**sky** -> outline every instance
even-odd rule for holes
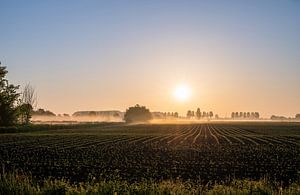
[[[268,0],[238,1],[208,1],[192,0],[136,1],[60,0],[29,1],[0,0],[0,60],[9,70],[8,78],[11,83],[23,86],[28,83],[35,87],[38,97],[38,106],[59,113],[72,113],[79,110],[119,110],[124,111],[130,106],[137,104],[145,105],[152,111],[176,111],[184,116],[189,109],[196,110],[198,106],[203,111],[212,111],[222,116],[230,116],[232,111],[259,111],[263,117],[268,117],[272,114],[290,116],[300,113],[300,1],[295,0],[279,1]],[[172,95],[177,86],[184,84],[191,89],[191,97],[185,101],[179,101]]]

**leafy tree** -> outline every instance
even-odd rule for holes
[[[119,113],[115,113],[114,112],[113,117],[120,117],[120,114]],[[65,114],[64,115],[65,117]]]
[[[187,113],[187,118],[191,119],[190,118],[192,117],[192,113],[191,110],[188,110]]]
[[[4,78],[8,72],[5,66],[1,66],[1,62],[0,65],[0,126],[5,126],[12,125],[16,123],[17,123],[18,113],[17,105],[20,94],[17,91],[19,87],[11,84],[9,84],[8,80]]]
[[[178,118],[179,116],[178,112],[175,112],[174,115],[175,118]]]
[[[256,119],[259,119],[260,117],[260,116],[259,112],[255,112],[254,114]]]
[[[250,118],[251,115],[250,112],[247,112],[247,118]]]
[[[200,108],[197,108],[196,114],[196,118],[199,120],[201,117],[201,113]]]
[[[235,118],[239,118],[239,113],[237,112],[235,112]]]
[[[239,118],[243,118],[243,112],[240,112],[239,117]]]
[[[235,112],[232,112],[231,114],[231,118],[234,119],[235,117]]]
[[[191,114],[192,119],[195,115],[195,112],[193,110],[191,113]]]
[[[166,120],[167,116],[167,112],[165,112],[164,114],[163,112],[163,116]]]
[[[211,119],[214,115],[212,111],[209,112],[209,116]]]
[[[152,116],[149,110],[145,106],[141,106],[137,104],[138,105],[132,106],[134,107],[129,107],[126,111],[124,116],[124,120],[128,123],[139,122],[147,122],[152,119]]]
[[[89,114],[89,116],[94,117],[98,116],[96,115],[98,114],[94,111],[90,111]]]
[[[295,117],[295,119],[300,119],[300,114],[296,114]]]

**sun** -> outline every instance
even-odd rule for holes
[[[191,91],[189,87],[187,85],[183,84],[179,85],[175,88],[175,89],[173,94],[175,99],[178,101],[179,101],[183,102],[188,100],[189,99],[191,95]]]

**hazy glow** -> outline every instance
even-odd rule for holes
[[[191,90],[190,89],[187,85],[182,84],[180,85],[179,85],[175,88],[174,93],[174,97],[177,99],[175,100],[182,101],[186,101],[190,98],[191,94]]]
[[[29,83],[36,88],[38,99],[38,106],[56,113],[66,113],[71,114],[77,111],[92,110],[117,110],[124,111],[130,106],[137,104],[146,105],[151,111],[176,112],[185,117],[187,110],[195,111],[198,107],[203,111],[212,111],[220,116],[230,117],[232,111],[258,111],[262,116],[281,115],[293,117],[300,112],[300,67],[299,63],[300,57],[300,1],[161,1],[157,0],[147,1],[101,1],[93,0],[87,1],[73,0],[71,4],[67,1],[28,1],[1,1],[0,12],[0,25],[6,27],[1,29],[0,44],[0,61],[8,68],[8,81],[22,87]],[[180,84],[187,84],[187,88],[174,89]]]

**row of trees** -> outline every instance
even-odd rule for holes
[[[52,112],[48,110],[46,110],[39,108],[41,109],[38,109],[34,111],[32,111],[32,115],[41,116],[49,116],[47,117],[51,116],[49,117],[54,116],[55,116],[57,115]]]
[[[9,81],[5,78],[8,72],[5,66],[2,66],[0,61],[0,126],[7,126],[17,124],[29,124],[34,105],[36,107],[37,100],[35,90],[28,83],[24,88],[24,89],[20,94],[18,91],[20,87],[19,85],[14,85],[9,83]]]
[[[179,116],[178,112],[166,112],[162,114],[165,116],[163,117],[168,118],[178,118]]]
[[[197,111],[196,112],[189,110],[187,112],[187,117],[188,119],[195,118],[199,120],[199,119],[206,118],[212,118],[214,115],[212,111],[208,112],[203,111],[202,113],[200,109],[201,108],[197,108]]]
[[[260,117],[260,116],[259,112],[232,112],[231,117],[233,119],[259,119]]]
[[[300,114],[296,114],[295,117],[295,118],[290,117],[280,116],[273,115],[269,118],[272,120],[300,120]]]

